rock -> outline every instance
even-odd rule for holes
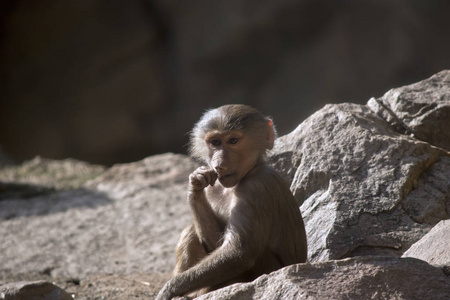
[[[199,300],[216,299],[330,299],[406,299],[450,299],[450,278],[446,277],[442,271],[419,260],[408,258],[378,257],[358,257],[336,261],[329,261],[320,263],[292,265],[268,275],[264,275],[252,282],[243,284],[236,284],[210,293],[198,298]]]
[[[291,184],[291,188],[301,207],[306,226],[309,243],[309,256],[312,261],[335,259],[364,254],[390,254],[399,256],[438,222],[449,217],[450,205],[450,154],[445,151],[398,132],[370,109],[375,100],[370,100],[368,106],[352,104],[328,105],[314,114],[289,134],[278,139],[270,159],[273,165],[282,172]],[[438,115],[448,109],[449,90],[448,85],[448,72],[441,72],[431,79],[412,85],[408,93],[408,103],[412,107],[429,97],[429,104],[434,100],[437,104],[433,114]],[[438,125],[433,132],[438,136],[448,134],[450,127]],[[438,124],[450,120],[439,119]]]
[[[72,159],[66,159],[61,161],[41,158],[37,157],[32,160],[25,162],[19,166],[12,166],[3,168],[0,173],[0,180],[5,184],[19,184],[52,189],[73,189],[80,188],[86,182],[91,179],[96,177],[104,172],[105,166],[94,165]]]
[[[291,183],[291,188],[301,207],[307,232],[309,247],[309,257],[311,261],[321,261],[365,254],[387,254],[399,256],[438,222],[447,218],[450,205],[450,156],[448,152],[423,142],[396,132],[366,106],[350,104],[328,105],[314,114],[288,135],[279,138],[270,160],[276,168],[281,169]]]
[[[77,164],[72,162],[71,170],[78,170],[79,177],[75,176],[65,184],[66,189],[45,189],[41,191],[11,192],[10,196],[0,200],[0,234],[3,238],[0,244],[0,278],[10,278],[12,274],[36,272],[62,278],[84,278],[89,275],[109,273],[128,274],[136,272],[167,273],[172,271],[175,258],[175,246],[182,228],[190,222],[191,218],[186,198],[188,175],[197,165],[185,155],[164,154],[131,164],[114,166],[95,178],[80,185],[78,189],[69,188],[75,183],[80,184],[80,178],[91,178],[94,173],[82,171],[97,168],[84,163]],[[36,160],[29,169],[28,164],[14,168],[0,169],[0,178],[12,178],[22,184],[34,183],[39,188],[51,187],[49,178],[54,177],[53,185],[58,186],[58,179],[65,183],[64,177],[56,174],[66,174],[67,161]],[[41,174],[41,170],[50,170],[45,176]]]
[[[389,123],[399,132],[403,133],[412,134],[419,139],[450,151],[450,70],[445,70],[433,76],[426,80],[410,85],[390,90],[383,96],[377,99],[373,98],[368,102],[368,106]]]
[[[73,300],[72,296],[70,295],[60,288],[48,282],[40,281],[35,282],[18,282],[0,285],[0,299],[11,300]]]
[[[168,153],[166,154],[153,156],[137,162],[124,164],[119,164],[110,168],[100,176],[88,183],[87,186],[93,189],[106,193],[112,197],[117,198],[123,198],[140,190],[144,187],[149,188],[156,188],[161,189],[168,188],[179,185],[185,185],[188,179],[188,175],[199,165],[184,155],[176,155]]]
[[[402,257],[411,257],[420,259],[425,261],[434,266],[443,267],[447,269],[450,268],[450,220],[445,220],[440,222],[429,231],[426,235],[413,245],[404,253]]]

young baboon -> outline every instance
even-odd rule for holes
[[[307,257],[307,241],[301,213],[289,188],[277,172],[265,164],[265,157],[267,150],[272,149],[275,137],[273,122],[255,109],[245,105],[227,105],[206,112],[192,130],[191,135],[190,153],[195,158],[202,160],[207,165],[198,168],[189,177],[188,201],[193,215],[194,223],[183,230],[177,248],[177,259],[173,278],[169,280],[160,292],[157,299],[167,299],[188,294],[196,296],[236,282],[251,281],[263,274],[268,273],[288,265],[305,262]]]

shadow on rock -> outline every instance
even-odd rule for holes
[[[57,190],[51,187],[28,184],[14,183],[8,183],[0,182],[0,219],[5,220],[28,216],[40,216],[58,213],[70,210],[70,209],[83,207],[88,208],[94,208],[108,204],[113,201],[104,193],[83,188],[68,190]]]
[[[43,186],[34,185],[28,184],[14,183],[4,182],[0,182],[0,201],[10,199],[20,198],[23,199],[32,198],[38,196],[47,195],[56,191],[54,190],[56,189]]]

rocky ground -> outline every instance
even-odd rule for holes
[[[328,105],[311,116],[291,133],[278,139],[269,161],[289,182],[304,217],[309,243],[309,263],[289,267],[259,278],[251,283],[233,285],[201,297],[205,299],[289,299],[294,297],[308,299],[450,299],[450,220],[450,71],[444,71],[424,81],[389,91],[381,98],[368,100],[367,105],[346,104]],[[0,299],[30,299],[34,296],[46,295],[48,299],[152,299],[169,277],[174,264],[174,249],[181,229],[190,222],[190,213],[185,200],[187,176],[198,165],[186,156],[169,153],[148,158],[138,162],[105,168],[73,160],[55,161],[38,158],[18,166],[5,166],[0,169]]]

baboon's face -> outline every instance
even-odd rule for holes
[[[210,165],[218,175],[218,179],[222,186],[227,187],[232,187],[239,183],[256,164],[260,155],[259,149],[252,140],[246,133],[239,131],[228,131],[224,132],[214,131],[207,135],[205,140],[209,150]]]

